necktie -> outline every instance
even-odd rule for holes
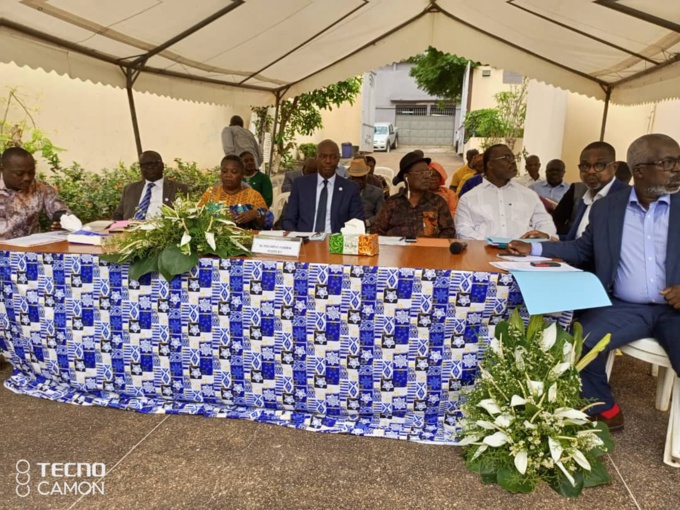
[[[152,188],[154,187],[155,183],[149,182],[144,196],[138,207],[134,216],[134,220],[144,220],[146,216],[151,199]]]
[[[325,232],[326,226],[326,214],[328,195],[327,184],[328,186],[328,180],[323,180],[323,188],[320,194],[318,203],[317,208],[317,215],[315,225],[315,232]]]

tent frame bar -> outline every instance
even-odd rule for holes
[[[604,140],[605,133],[607,121],[611,95],[612,89],[610,86],[605,89],[606,95],[604,103],[603,115],[601,125],[600,137],[600,141]]]
[[[677,24],[670,21],[638,10],[619,3],[617,0],[595,0],[594,3],[619,12],[626,15],[675,32],[680,33],[680,25]]]
[[[654,65],[658,65],[659,62],[615,44],[572,27],[522,6],[514,3],[517,0],[507,0],[507,4],[522,11],[565,29],[602,44]]]
[[[140,132],[134,99],[133,90],[133,86],[140,74],[140,70],[134,70],[131,68],[121,68],[125,75],[126,79],[126,90],[133,128],[137,152],[139,156],[143,151]]]

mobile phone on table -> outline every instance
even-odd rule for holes
[[[416,243],[417,241],[418,240],[414,237],[405,237],[404,241],[407,243]]]
[[[531,262],[530,265],[534,267],[542,268],[559,267],[561,266],[561,264],[557,262]]]

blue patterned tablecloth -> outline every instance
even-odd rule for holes
[[[16,392],[69,403],[115,407],[149,413],[180,413],[253,420],[305,429],[455,444],[461,387],[473,384],[482,347],[493,333],[493,326],[523,301],[512,277],[506,274],[235,259],[204,259],[190,272],[169,282],[156,275],[128,281],[126,265],[106,264],[93,255],[24,253],[0,251],[0,347],[16,369],[4,386]],[[564,326],[571,320],[570,312],[557,317]]]

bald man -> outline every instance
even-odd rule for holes
[[[359,219],[364,220],[364,210],[360,194],[359,186],[355,183],[336,174],[340,156],[339,146],[331,140],[325,140],[318,144],[316,157],[317,165],[317,173],[298,177],[292,184],[291,194],[284,214],[283,229],[291,231],[336,233],[351,219]]]
[[[591,264],[595,269],[595,273],[610,294],[612,306],[587,310],[579,314],[578,320],[582,325],[585,339],[584,354],[607,334],[611,334],[611,340],[606,350],[581,372],[583,397],[601,403],[586,410],[596,419],[605,422],[611,430],[623,429],[623,414],[614,399],[604,370],[608,351],[643,338],[653,337],[663,346],[676,373],[680,373],[680,342],[677,335],[680,327],[680,218],[680,147],[676,141],[664,134],[649,134],[636,139],[628,149],[627,162],[633,173],[634,187],[612,193],[592,204],[589,223],[582,237],[573,241],[539,244],[534,248],[528,243],[512,241],[507,248],[512,254],[539,255],[564,259],[568,263],[581,266]]]
[[[125,186],[119,205],[113,215],[115,221],[132,219],[143,220],[159,213],[162,204],[171,206],[178,194],[188,195],[188,189],[186,185],[176,181],[164,179],[164,164],[160,154],[154,151],[144,151],[139,158],[139,165],[143,179]]]

